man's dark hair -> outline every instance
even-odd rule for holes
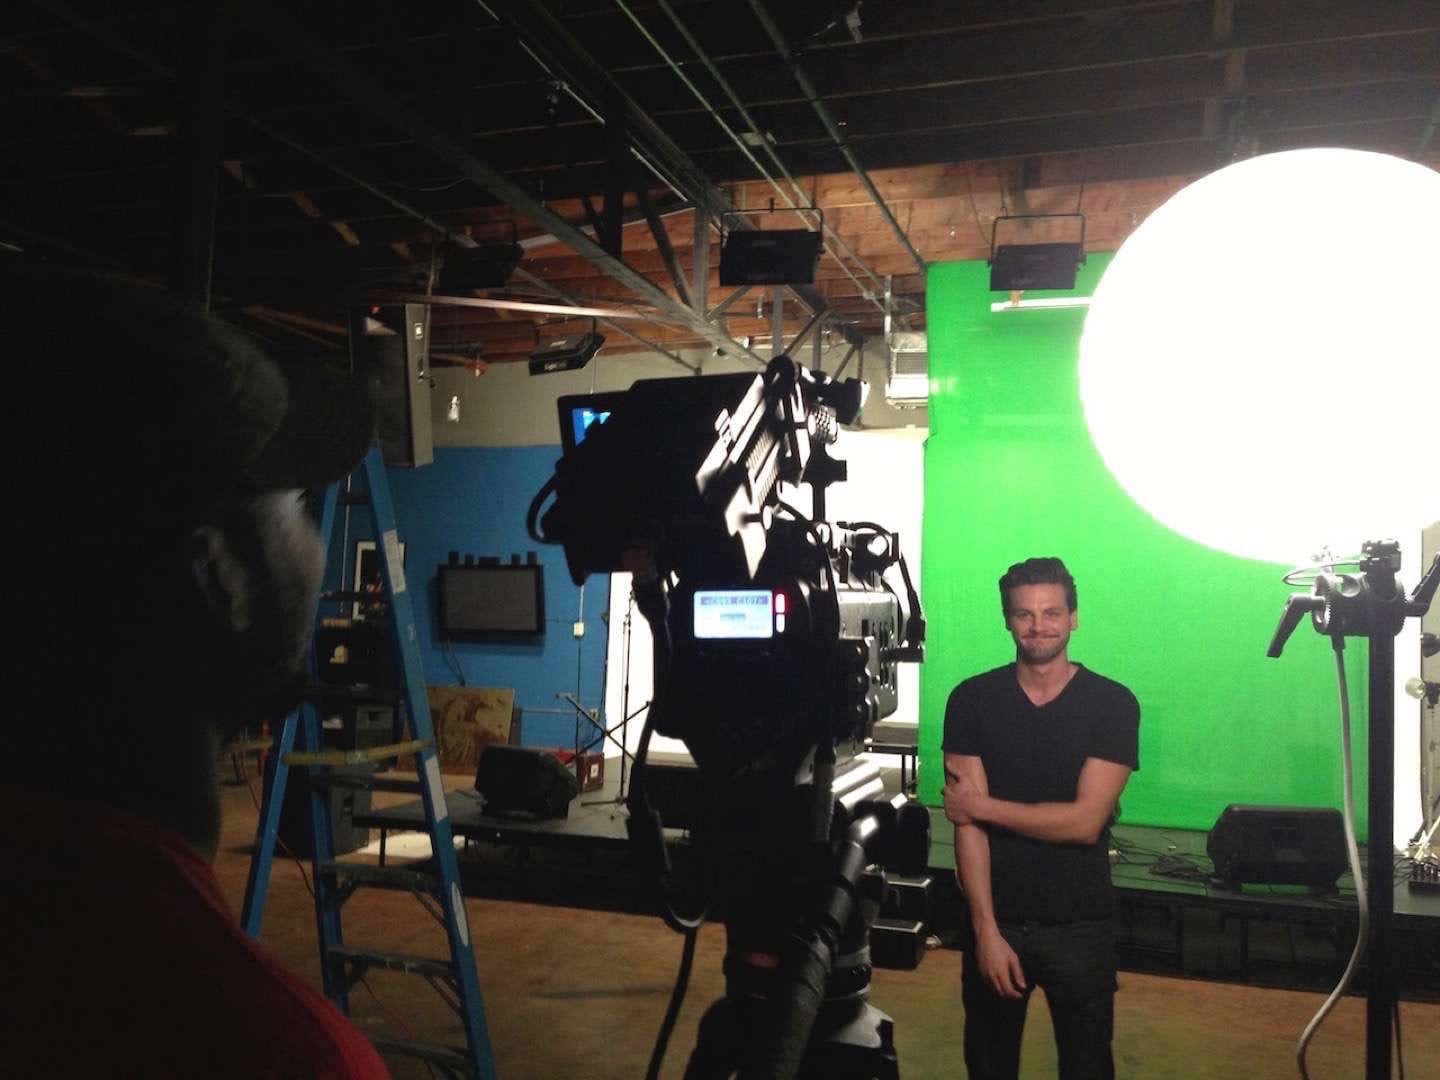
[[[1002,613],[1009,614],[1009,592],[1016,587],[1027,585],[1056,584],[1064,586],[1068,608],[1072,612],[1078,610],[1077,592],[1074,580],[1061,559],[1054,557],[1035,557],[1013,564],[999,580],[999,587],[1002,603]]]

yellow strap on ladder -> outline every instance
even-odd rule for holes
[[[309,751],[294,751],[285,756],[285,763],[290,766],[301,765],[341,766],[380,762],[419,752],[432,744],[431,738],[422,738],[394,744],[351,750]]]

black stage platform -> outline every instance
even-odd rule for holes
[[[1353,945],[1357,916],[1355,889],[1347,873],[1333,893],[1317,894],[1302,887],[1258,886],[1230,889],[1212,879],[1205,832],[1118,824],[1112,834],[1112,874],[1120,906],[1122,966],[1131,969],[1305,989],[1327,989],[1339,978]],[[607,770],[607,787],[576,797],[566,818],[534,820],[486,815],[474,790],[453,790],[446,796],[453,832],[468,843],[517,851],[521,867],[532,853],[549,849],[615,854],[622,860],[627,846],[625,806],[616,800],[618,767]],[[1386,868],[1395,875],[1394,950],[1401,996],[1422,1000],[1440,1000],[1440,891],[1411,888],[1400,865]],[[932,832],[930,866],[936,889],[935,933],[946,943],[956,942],[965,910],[955,884],[951,827],[939,809],[931,808]],[[355,825],[381,831],[381,860],[388,832],[424,830],[419,801],[357,813]],[[881,766],[888,791],[899,791],[899,771]],[[679,847],[686,845],[687,833],[667,828],[667,836]],[[688,781],[683,770],[668,773],[677,788]],[[567,888],[562,894],[584,904],[579,892]],[[667,775],[664,766],[651,775]]]

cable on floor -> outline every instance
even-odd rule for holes
[[[1368,941],[1369,919],[1368,899],[1359,859],[1354,822],[1354,789],[1350,709],[1347,680],[1344,665],[1343,639],[1337,636],[1334,640],[1341,719],[1341,741],[1343,764],[1343,811],[1347,856],[1356,891],[1358,911],[1358,928],[1355,946],[1340,981],[1303,1031],[1296,1048],[1296,1060],[1302,1080],[1310,1080],[1306,1060],[1309,1043],[1321,1024],[1348,987],[1355,973]]]
[[[699,930],[698,926],[685,932],[680,964],[670,1001],[653,1049],[645,1080],[658,1080],[659,1073],[669,1041],[686,995]]]

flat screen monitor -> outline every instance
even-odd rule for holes
[[[441,564],[438,568],[438,615],[441,638],[474,640],[543,636],[545,630],[543,568],[540,564],[476,564]]]

